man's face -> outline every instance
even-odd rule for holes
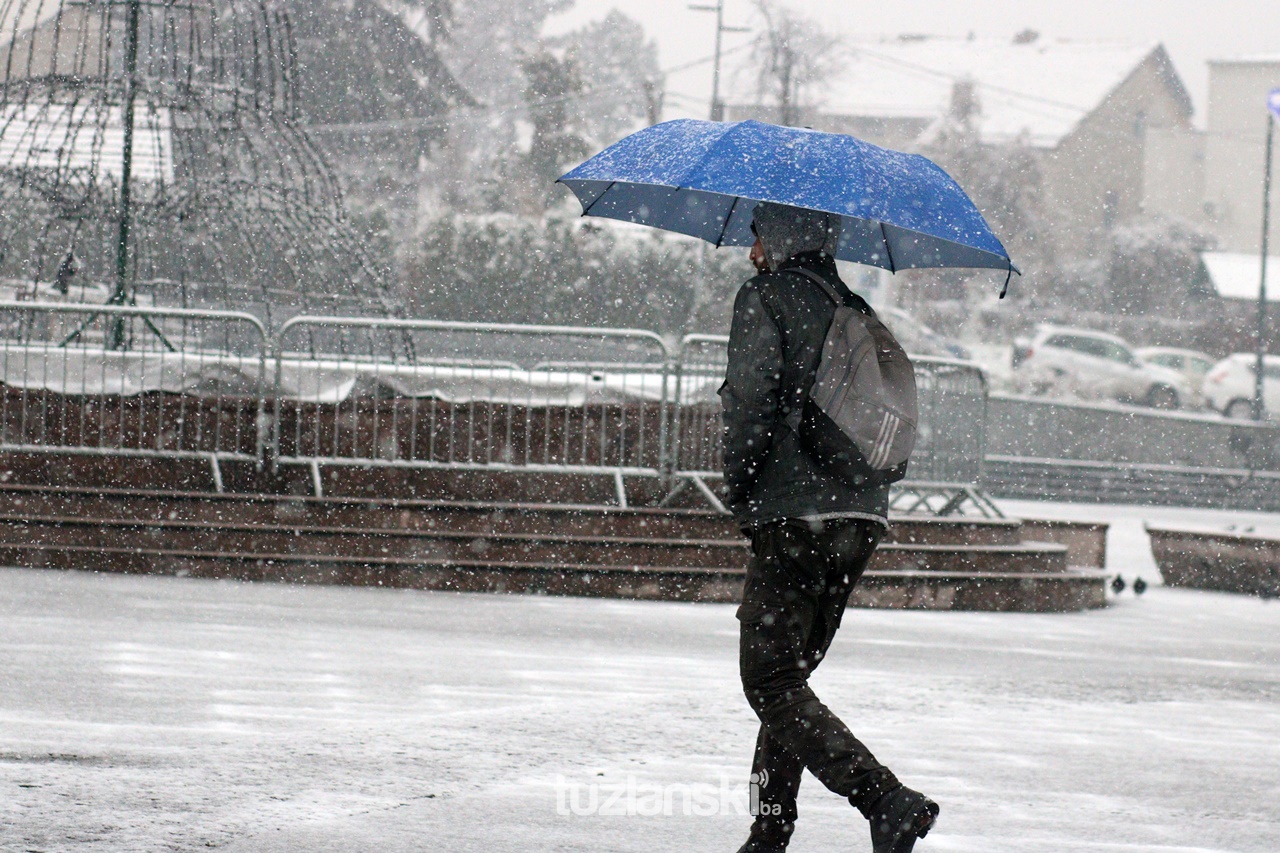
[[[756,240],[751,249],[750,256],[750,260],[752,264],[759,273],[764,273],[768,271],[768,265],[765,256],[765,250],[761,239],[757,236]]]

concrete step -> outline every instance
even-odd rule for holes
[[[691,601],[737,602],[745,573],[740,569],[706,569],[683,567],[634,567],[540,563],[495,564],[481,560],[447,564],[395,558],[311,556],[294,554],[211,553],[142,547],[50,546],[33,543],[0,543],[0,563],[36,568],[74,569],[257,581],[374,586],[465,592],[502,592]],[[923,609],[1004,610],[1058,612],[1101,606],[1105,601],[1105,574],[1091,570],[1044,573],[998,572],[969,573],[868,570],[850,602],[855,606]]]
[[[736,601],[740,596],[744,573],[741,569],[709,569],[673,567],[569,566],[553,563],[523,563],[495,564],[487,561],[439,562],[399,558],[314,556],[287,554],[187,551],[141,547],[49,546],[30,543],[0,543],[0,563],[22,567],[164,575],[186,577],[403,588],[465,592],[508,592],[693,601]]]
[[[396,500],[223,494],[120,489],[65,489],[56,487],[0,486],[0,513],[8,515],[87,516],[145,521],[159,520],[215,523],[219,525],[275,523],[311,527],[345,527],[357,530],[446,530],[478,534],[555,532],[578,535],[745,541],[731,520],[709,511],[552,504],[497,504],[468,501]],[[1020,521],[1005,519],[939,519],[895,517],[884,543],[929,544],[1015,545],[1019,542]]]
[[[598,505],[536,504],[358,498],[320,498],[262,494],[249,495],[114,489],[69,490],[56,487],[0,487],[0,513],[58,516],[81,515],[142,521],[163,520],[233,524],[275,523],[293,526],[342,527],[360,530],[451,530],[478,533],[537,533],[550,530],[569,534],[743,539],[730,520],[711,511],[613,507]]]
[[[78,545],[109,548],[128,540],[141,546],[188,552],[315,555],[457,562],[481,559],[492,563],[547,562],[572,565],[593,564],[635,566],[708,567],[745,568],[749,553],[743,540],[578,535],[545,529],[536,533],[481,533],[442,529],[390,529],[175,520],[143,520],[88,516],[0,515],[0,541],[56,546]],[[869,568],[889,570],[965,572],[982,571],[1055,572],[1067,568],[1067,548],[1059,545],[1024,543],[1011,545],[914,544],[889,542],[880,546]]]
[[[585,565],[700,567],[744,567],[749,553],[744,541],[588,536],[548,532],[480,534],[446,530],[363,529],[175,521],[135,521],[107,518],[34,516],[23,518],[0,515],[0,542],[58,547],[85,546],[108,549],[126,542],[147,548],[204,554],[289,555],[315,559],[338,558],[383,558],[425,562],[464,563],[479,560],[499,565],[525,562]]]
[[[869,565],[869,569],[885,571],[920,572],[939,572],[959,574],[991,572],[1043,574],[1065,572],[1068,568],[1068,550],[1065,546],[1048,543],[1020,543],[1016,545],[969,545],[888,543],[878,548]]]
[[[850,599],[850,606],[867,608],[1013,612],[1073,612],[1106,606],[1106,586],[1109,576],[1101,570],[1085,568],[1058,573],[971,573],[965,574],[868,572],[855,588]]]

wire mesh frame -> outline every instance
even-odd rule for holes
[[[280,3],[257,0],[0,0],[0,275],[27,281],[35,298],[43,286],[66,292],[68,278],[111,281],[112,304],[131,303],[138,280],[169,279],[180,287],[172,302],[187,305],[244,305],[248,294],[270,321],[273,308],[343,313],[362,301],[388,313],[398,310],[378,267],[345,222],[336,179],[298,123],[298,76],[291,24]]]
[[[341,465],[565,472],[655,476],[668,471],[668,434],[674,384],[674,358],[660,335],[643,330],[305,316],[287,321],[274,337],[276,369],[271,455],[273,465]],[[287,378],[289,369],[306,362],[315,385],[299,389]],[[353,377],[350,388],[321,388],[325,371]],[[408,350],[409,357],[392,361],[376,354]],[[295,337],[306,341],[301,352],[289,342]],[[612,348],[613,358],[600,358],[601,348]],[[286,404],[290,384],[297,403]],[[345,352],[373,353],[351,358]]]
[[[111,306],[0,302],[0,450],[166,458],[202,458],[259,463],[265,453],[268,338],[260,320],[246,313]],[[121,326],[143,345],[112,351],[105,346],[105,339]],[[64,345],[67,330],[82,330],[74,344]]]

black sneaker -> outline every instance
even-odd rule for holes
[[[926,796],[906,787],[902,786],[881,796],[872,807],[869,818],[874,853],[910,853],[916,840],[924,838],[935,823],[940,810],[939,806]]]
[[[779,822],[757,819],[752,825],[750,835],[746,843],[739,849],[738,853],[785,853],[794,825],[789,822]]]

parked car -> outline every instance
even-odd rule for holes
[[[1198,390],[1179,372],[1144,362],[1124,340],[1115,336],[1090,330],[1056,326],[1041,325],[1032,339],[1015,342],[1012,357],[1018,387],[1035,394],[1064,391],[1081,398],[1108,399],[1166,409],[1176,409],[1187,403],[1196,404],[1199,399]]]
[[[1252,419],[1256,379],[1256,354],[1236,353],[1217,363],[1206,375],[1203,387],[1206,405],[1230,418]],[[1263,398],[1265,411],[1268,416],[1280,416],[1280,356],[1269,355],[1264,357],[1263,368]]]
[[[1136,353],[1144,362],[1177,371],[1185,376],[1195,389],[1201,388],[1205,376],[1216,363],[1216,359],[1209,355],[1195,350],[1167,347],[1145,347],[1137,349]]]
[[[880,318],[891,331],[909,354],[916,355],[967,360],[971,359],[972,354],[967,348],[947,338],[919,321],[909,313],[899,308],[891,307],[876,312]]]

